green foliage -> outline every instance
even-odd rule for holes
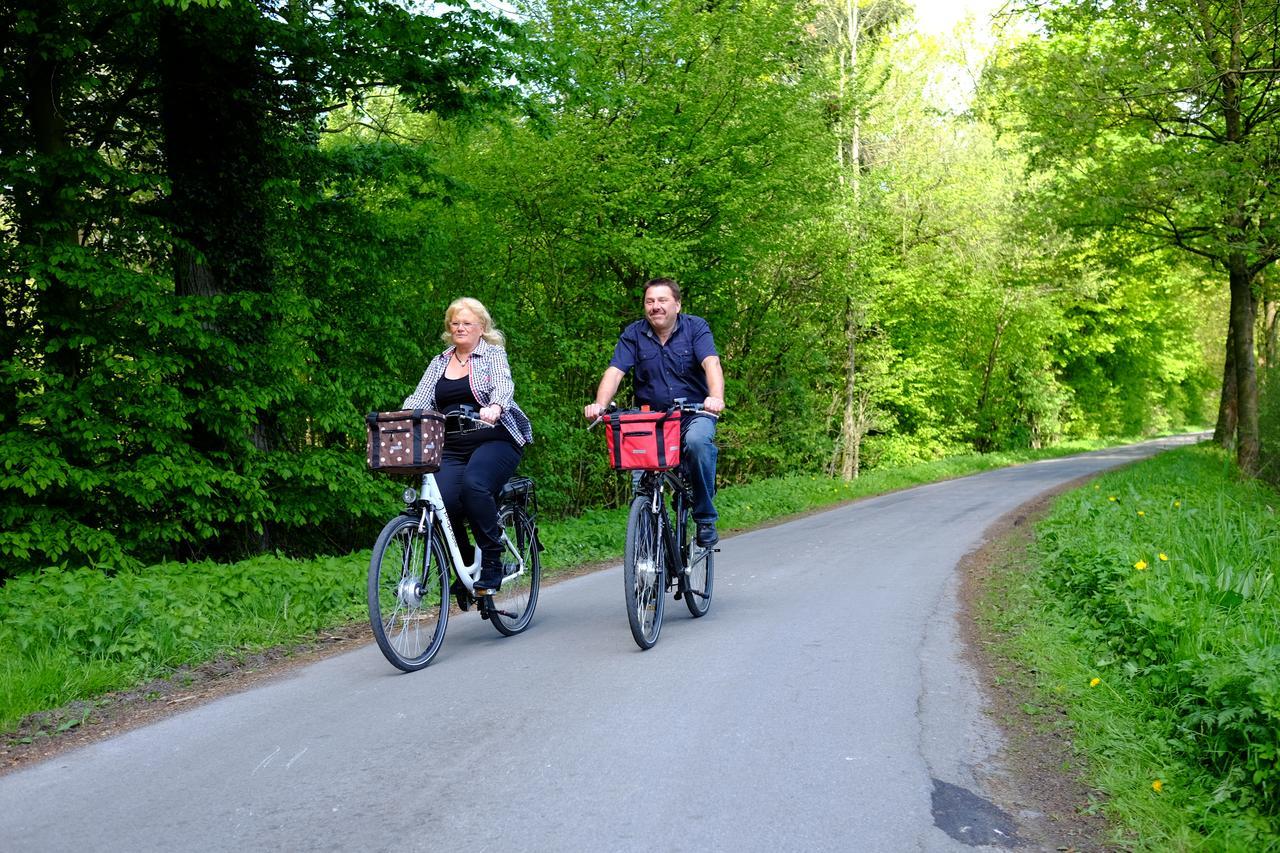
[[[0,16],[0,186],[0,385],[0,579],[45,567],[127,569],[174,559],[233,561],[254,553],[337,554],[365,547],[390,508],[386,488],[362,469],[364,413],[400,404],[437,348],[441,311],[458,294],[482,298],[507,334],[519,401],[533,419],[536,442],[524,459],[551,517],[622,504],[627,492],[580,419],[622,325],[639,315],[639,283],[654,274],[673,274],[685,285],[685,310],[710,319],[726,366],[729,411],[720,428],[722,481],[735,485],[796,470],[840,470],[857,432],[863,470],[977,450],[1047,446],[1065,436],[1158,430],[1203,419],[1203,353],[1185,345],[1214,304],[1186,308],[1185,289],[1198,275],[1155,258],[1140,271],[1057,233],[1027,211],[1021,157],[973,118],[940,113],[923,95],[939,68],[937,52],[894,29],[906,8],[885,2],[863,10],[857,68],[842,68],[834,52],[845,22],[836,6],[762,2],[725,6],[670,0],[646,5],[570,0],[527,4],[519,18],[371,0],[274,6],[177,0],[25,1]]]
[[[15,578],[0,589],[0,658],[6,662],[0,676],[0,726],[8,728],[29,713],[132,685],[223,654],[303,639],[323,628],[360,619],[366,612],[363,578],[366,564],[357,557],[306,561],[266,556],[234,564],[168,563],[109,575],[93,569],[52,569]]]
[[[1034,20],[1025,37],[1004,47],[988,76],[988,112],[1020,138],[1039,181],[1033,199],[1055,221],[1077,234],[1117,234],[1137,252],[1172,250],[1216,273],[1231,304],[1233,339],[1243,345],[1235,358],[1234,380],[1225,389],[1238,416],[1238,462],[1249,476],[1258,474],[1258,418],[1253,349],[1243,343],[1253,335],[1257,277],[1280,257],[1280,229],[1274,172],[1280,149],[1280,96],[1273,84],[1280,25],[1270,0],[1169,0],[1160,3],[1120,0],[1104,3],[1048,2],[1023,5]]]
[[[1105,269],[1095,262],[1085,264],[1083,272],[1091,277],[1088,297],[1071,300],[1053,346],[1063,383],[1071,389],[1071,399],[1064,411],[1064,429],[1068,434],[1087,435],[1115,431],[1123,433],[1164,430],[1207,421],[1206,403],[1217,382],[1197,336],[1206,316],[1213,314],[1218,301],[1205,294],[1206,283],[1194,269],[1149,260]]]
[[[1275,617],[1280,601],[1274,567],[1280,564],[1280,528],[1276,523],[1277,493],[1256,484],[1240,483],[1235,469],[1219,449],[1204,446],[1170,453],[1099,479],[1095,484],[1061,499],[1038,529],[1040,570],[1034,576],[1035,594],[1054,615],[1053,624],[1069,626],[1072,650],[1118,704],[1140,712],[1143,734],[1092,733],[1092,748],[1112,762],[1119,749],[1111,738],[1138,737],[1147,751],[1140,767],[1124,766],[1115,772],[1158,779],[1177,802],[1149,843],[1158,850],[1181,823],[1225,850],[1280,844],[1280,640]],[[1134,798],[1152,794],[1146,791],[1109,790],[1121,813]],[[1084,678],[1062,687],[1071,698],[1087,691]],[[1136,760],[1127,749],[1121,762]]]
[[[498,82],[516,70],[506,59],[520,29],[507,17],[465,10],[430,15],[401,3],[343,0],[320,9],[294,4],[277,11],[246,3],[65,0],[18,4],[0,16],[5,74],[0,74],[0,157],[0,306],[0,519],[0,578],[42,566],[127,568],[168,558],[237,557],[278,547],[297,553],[349,550],[364,543],[385,508],[378,489],[360,464],[361,416],[390,398],[371,376],[387,363],[388,344],[405,333],[381,307],[414,298],[369,286],[368,269],[403,271],[418,260],[381,227],[390,217],[368,218],[349,192],[371,172],[389,171],[376,150],[347,162],[318,153],[319,118],[332,103],[390,85],[413,107],[453,115],[510,102],[514,87]],[[399,159],[391,170],[431,184],[423,159]],[[398,368],[416,354],[395,348]]]

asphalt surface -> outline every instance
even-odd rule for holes
[[[1187,437],[1025,465],[886,495],[721,541],[711,613],[698,621],[671,599],[659,645],[641,653],[627,631],[620,567],[545,588],[529,632],[504,639],[472,612],[451,619],[444,647],[431,667],[410,675],[391,668],[373,644],[302,669],[285,678],[0,778],[0,851],[480,851],[789,850],[944,851],[1013,844],[1017,824],[987,801],[980,779],[993,772],[1001,738],[984,717],[975,677],[963,661],[956,621],[956,565],[997,518],[1062,483],[1184,443]]]

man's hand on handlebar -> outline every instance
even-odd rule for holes
[[[720,397],[714,396],[707,396],[704,401],[703,406],[704,411],[714,415],[718,415],[724,410],[725,406],[724,400]]]
[[[591,403],[584,406],[584,417],[591,422],[587,427],[588,431],[592,429],[609,415],[610,412],[615,411],[617,407],[615,402],[611,402],[607,405],[601,405],[597,403]]]

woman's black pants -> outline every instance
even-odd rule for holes
[[[441,469],[435,474],[463,560],[469,563],[475,556],[462,519],[467,521],[481,551],[482,567],[481,581],[495,583],[501,580],[501,530],[498,524],[496,499],[507,480],[514,474],[522,455],[521,449],[508,441],[492,440],[480,444],[467,456],[443,455]]]

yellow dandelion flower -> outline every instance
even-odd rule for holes
[[[1141,517],[1145,516],[1145,512],[1141,510],[1139,510],[1138,512],[1137,510],[1137,515]]]
[[[1134,564],[1134,568],[1140,571],[1145,570],[1149,565],[1143,560],[1139,560]]]
[[[1097,687],[1101,682],[1101,678],[1095,677],[1090,680],[1089,685],[1091,687]]]
[[[1175,500],[1174,505],[1175,508],[1180,508],[1181,504],[1181,500]]]
[[[1162,780],[1156,779],[1151,784],[1152,790],[1158,793],[1162,791],[1163,784]]]
[[[1161,561],[1168,561],[1168,556],[1162,552],[1158,554],[1158,559]]]
[[[1108,500],[1112,502],[1114,502],[1117,500],[1116,496],[1112,495],[1108,496]]]

